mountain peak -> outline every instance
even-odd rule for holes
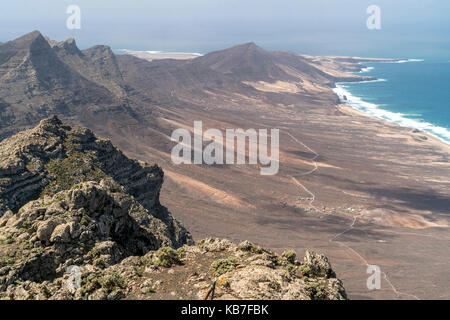
[[[39,124],[36,129],[38,130],[50,132],[56,132],[63,123],[62,122],[56,115],[53,115],[52,117],[45,119],[41,120]]]
[[[263,49],[257,45],[253,42],[248,42],[240,45],[234,46],[237,47],[244,47],[250,49]]]
[[[31,32],[22,36],[15,40],[24,39],[34,39],[39,37],[43,37],[40,31],[36,30],[35,30]]]
[[[224,50],[221,51],[226,52],[235,52],[241,54],[257,52],[263,53],[268,52],[261,47],[257,45],[253,42],[247,42],[249,43],[240,44]]]
[[[219,51],[213,52],[196,59],[200,63],[204,64],[219,72],[233,76],[242,81],[272,81],[273,78],[281,79],[285,79],[289,77],[274,61],[275,57],[272,52],[267,51],[252,42],[249,42]]]
[[[76,42],[74,38],[70,38],[64,41],[58,42],[57,42],[47,39],[47,40],[52,47],[55,48],[60,48],[64,49],[67,53],[81,55],[81,52],[77,46]]]
[[[31,32],[13,40],[6,43],[2,45],[4,51],[8,51],[10,57],[13,53],[15,54],[24,51],[36,51],[47,50],[51,48],[49,44],[43,35],[39,31],[35,30],[35,31]]]
[[[42,34],[37,30],[33,31],[20,37],[12,41],[13,42],[17,44],[28,44],[32,43],[36,41],[46,41]]]

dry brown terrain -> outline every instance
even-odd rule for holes
[[[185,105],[167,112],[156,120],[161,131],[144,136],[133,136],[133,145],[121,144],[132,157],[159,162],[166,172],[166,181],[161,194],[162,200],[198,239],[208,236],[219,236],[238,241],[246,239],[281,251],[291,248],[301,252],[308,248],[323,251],[328,255],[352,298],[374,299],[449,298],[447,268],[450,255],[448,248],[450,237],[448,231],[450,199],[450,181],[449,147],[427,135],[368,117],[344,105],[338,105],[330,88],[314,81],[296,81],[246,83],[257,90],[244,93],[215,90],[204,90],[202,95],[193,95],[182,90],[173,92]],[[194,120],[202,120],[205,128],[277,128],[281,130],[280,170],[277,176],[261,176],[257,167],[249,165],[231,166],[219,166],[173,165],[170,160],[170,133],[177,128],[192,128]],[[368,264],[380,265],[383,275],[381,290],[369,291],[366,286]],[[334,63],[334,74],[341,76],[340,70],[349,66]],[[133,132],[142,132],[144,128],[139,128]],[[131,133],[124,131],[123,137]]]
[[[105,47],[96,47],[80,52],[72,42],[53,44],[51,48],[35,32],[19,41],[0,46],[1,82],[0,104],[5,106],[2,112],[1,134],[6,136],[22,128],[31,126],[47,115],[56,113],[69,122],[82,124],[94,130],[97,135],[109,138],[130,157],[160,164],[166,173],[161,200],[197,239],[208,237],[228,238],[235,241],[248,240],[280,252],[293,248],[301,255],[307,248],[326,253],[351,298],[374,299],[450,299],[450,280],[448,276],[449,248],[450,178],[449,147],[426,134],[368,117],[341,104],[331,88],[338,81],[369,80],[346,72],[360,70],[359,62],[367,59],[343,57],[312,57],[283,52],[268,52],[251,43],[188,60],[167,59],[148,61],[128,55],[114,56]],[[169,158],[174,143],[169,138],[176,128],[192,128],[195,120],[202,120],[204,128],[280,129],[280,170],[276,176],[262,176],[256,165],[174,165]],[[29,51],[23,49],[32,40],[34,54],[48,64],[48,59],[60,59],[50,74],[30,63],[25,65],[27,73],[11,72]],[[367,264],[380,266],[383,275],[381,290],[369,291],[366,286]],[[17,84],[28,83],[32,80],[37,84],[25,95]],[[11,55],[10,51],[17,48],[21,54]],[[84,89],[75,94],[71,87]]]
[[[257,168],[250,166],[235,167],[173,166],[167,155],[161,154],[159,161],[168,174],[162,193],[163,201],[197,238],[214,235],[239,240],[247,239],[280,250],[292,248],[300,252],[308,248],[324,251],[329,256],[353,298],[410,298],[409,294],[424,298],[448,298],[448,279],[446,275],[449,256],[448,248],[449,178],[448,147],[435,142],[420,140],[421,134],[350,112],[342,106],[336,108],[336,115],[323,110],[304,112],[294,109],[292,117],[285,116],[291,111],[280,106],[281,112],[270,119],[257,119],[254,114],[243,117],[243,111],[233,122],[228,115],[226,128],[234,126],[269,127],[282,127],[280,173],[274,177],[260,176]],[[365,282],[366,263],[380,265],[395,289],[405,293],[398,296],[387,280],[382,282],[382,291],[368,292]],[[141,154],[134,153],[135,157],[147,158]],[[183,123],[188,125],[195,119],[190,119]],[[215,119],[211,127],[218,127]],[[317,155],[316,161],[309,161]],[[179,177],[171,172],[179,172]]]

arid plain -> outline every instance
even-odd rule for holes
[[[11,80],[15,73],[9,72],[22,58],[6,60],[0,55],[2,90],[0,96],[3,124],[0,133],[4,136],[35,124],[42,118],[55,113],[69,122],[89,126],[97,135],[109,138],[129,156],[147,162],[157,162],[165,171],[165,181],[161,194],[162,203],[182,222],[195,238],[222,237],[237,241],[248,240],[280,252],[294,248],[301,256],[307,248],[325,252],[351,299],[450,299],[448,271],[449,251],[450,178],[449,146],[426,134],[369,117],[342,104],[332,90],[337,81],[371,80],[349,73],[359,70],[366,59],[343,57],[311,57],[292,53],[267,51],[251,43],[190,59],[142,59],[129,55],[113,55],[109,48],[102,46],[80,51],[73,40],[59,43],[49,42],[35,32],[7,45],[14,49],[31,44],[36,52],[32,71],[22,71],[32,79],[39,74],[39,66],[55,66],[45,73],[52,83],[62,83],[70,92],[29,88],[30,94],[10,95],[23,90],[18,86],[24,77]],[[203,121],[203,128],[280,129],[280,170],[276,176],[262,176],[257,165],[174,165],[169,154],[175,144],[170,138],[173,130],[180,128],[192,129],[194,121]],[[381,290],[369,290],[366,285],[368,265],[378,265],[382,272]],[[64,64],[45,64],[44,59],[56,60]],[[75,68],[80,79],[73,77]]]
[[[198,239],[207,236],[217,236],[240,240],[247,239],[282,251],[291,248],[301,252],[308,248],[326,252],[344,282],[351,298],[374,299],[407,299],[448,298],[449,279],[447,275],[450,237],[448,231],[450,207],[450,181],[449,146],[426,134],[375,119],[340,103],[328,84],[299,75],[299,80],[256,79],[244,79],[242,93],[220,88],[201,88],[202,94],[193,94],[187,90],[173,90],[172,94],[184,102],[183,106],[170,111],[164,110],[157,120],[160,138],[135,136],[138,146],[152,147],[143,156],[141,147],[137,151],[128,150],[132,156],[145,160],[153,160],[161,164],[165,171],[166,183],[162,191],[162,200]],[[280,128],[280,172],[275,176],[260,176],[258,167],[250,165],[220,166],[173,165],[170,160],[170,132],[178,128],[191,128],[195,120],[202,120],[205,128],[259,128]],[[323,58],[303,57],[326,72],[337,77],[351,76],[341,72],[357,70],[359,61],[337,57]],[[381,290],[367,290],[367,265],[378,265],[382,272]],[[248,44],[246,50],[262,50]],[[233,53],[224,51],[222,60]]]

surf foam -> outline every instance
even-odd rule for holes
[[[365,67],[361,69],[358,73],[365,73],[370,71],[374,69],[374,67]]]
[[[200,53],[180,52],[173,52],[155,51],[136,50],[122,49],[115,49],[112,51],[121,52],[122,52],[126,54],[144,53],[155,54],[171,54],[178,55],[176,54],[183,55],[191,55],[200,56],[204,55]]]
[[[440,127],[424,121],[408,118],[409,114],[397,113],[382,109],[379,105],[365,101],[359,97],[352,95],[347,89],[346,91],[345,83],[338,83],[333,90],[343,102],[344,95],[347,99],[344,103],[355,109],[375,117],[381,119],[398,124],[404,127],[415,129],[426,132],[432,135],[442,141],[450,144],[450,131],[446,128]]]
[[[422,59],[406,59],[402,60],[395,61],[389,62],[391,61],[385,62],[381,62],[384,63],[401,63],[399,64],[403,63],[416,62],[423,62],[426,60]]]

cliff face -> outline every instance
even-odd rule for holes
[[[44,38],[37,30],[19,38],[0,45],[0,111],[0,139],[11,135],[25,128],[36,125],[41,120],[53,114],[60,114],[70,118],[81,119],[87,116],[94,118],[96,113],[108,112],[120,110],[122,117],[130,116],[127,110],[127,102],[120,73],[116,64],[114,56],[109,48],[104,46],[98,46],[82,52],[77,47],[73,38],[63,42],[57,42]]]
[[[178,294],[180,298],[200,299],[206,296],[227,299],[345,299],[346,295],[342,283],[336,278],[326,257],[307,252],[303,262],[297,261],[295,253],[288,252],[280,256],[247,242],[237,246],[226,240],[208,239],[194,245],[190,234],[159,202],[159,194],[163,180],[163,172],[158,166],[139,163],[126,157],[107,140],[98,139],[87,128],[66,126],[56,116],[42,121],[36,128],[22,132],[0,143],[0,269],[0,299],[169,299]],[[78,285],[68,285],[70,271],[77,267],[80,276]],[[214,280],[214,290],[209,289]]]
[[[325,85],[332,85],[332,81],[347,79],[322,72],[320,65],[293,53],[267,51],[251,43],[211,53],[199,58],[185,61],[163,60],[150,62],[127,55],[116,56],[108,46],[100,45],[84,50],[78,48],[74,39],[59,42],[46,38],[37,30],[19,38],[0,45],[0,140],[19,131],[36,125],[41,120],[53,114],[61,115],[70,122],[84,125],[109,137],[114,136],[114,130],[109,129],[130,124],[135,125],[154,112],[155,106],[185,106],[187,101],[179,102],[180,98],[196,99],[208,97],[211,92],[229,92],[250,95],[256,94],[254,88],[245,83],[261,82],[272,83],[279,81],[297,83],[300,87],[304,81],[311,81]],[[346,80],[350,81],[355,77],[359,80],[365,78],[353,76]]]
[[[31,200],[53,195],[61,191],[73,189],[80,183],[87,181],[94,181],[99,182],[105,179],[111,179],[119,185],[154,217],[159,220],[165,225],[170,241],[166,241],[167,245],[180,246],[190,240],[190,236],[186,231],[159,202],[159,194],[163,181],[163,171],[156,165],[141,164],[128,158],[107,140],[97,139],[90,130],[80,127],[72,127],[64,125],[58,118],[54,117],[42,121],[36,128],[22,132],[0,143],[0,214],[3,215],[8,209],[14,212]]]

